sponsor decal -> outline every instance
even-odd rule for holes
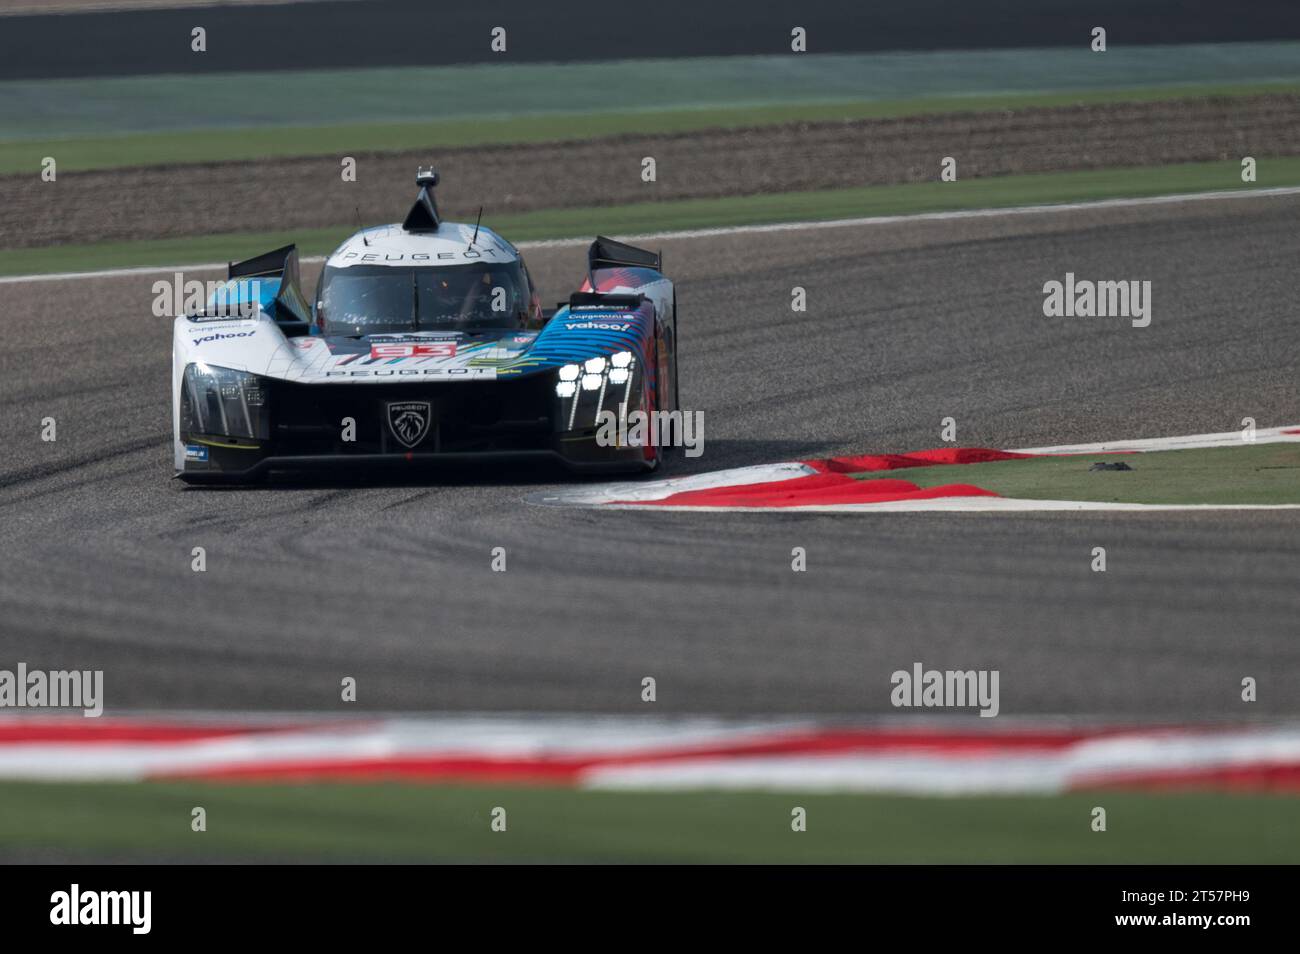
[[[410,333],[387,333],[370,335],[370,341],[378,343],[416,343],[429,341],[460,340],[461,332],[449,331],[423,331]]]
[[[206,462],[209,460],[209,450],[206,446],[198,445],[185,445],[185,461]]]
[[[457,345],[456,341],[431,341],[427,342],[402,343],[380,342],[372,343],[370,354],[371,358],[386,358],[435,357],[450,358],[456,355]]]
[[[485,259],[495,261],[514,261],[516,256],[512,251],[502,246],[481,239],[476,245],[455,251],[406,253],[389,251],[383,253],[348,250],[332,259],[329,264],[333,266],[343,266],[355,263],[384,263],[454,261],[461,260],[472,261]]]
[[[631,330],[633,324],[620,322],[594,321],[571,322],[565,322],[564,326],[566,330],[594,330],[627,331]]]
[[[193,341],[193,346],[198,346],[215,341],[222,340],[251,337],[257,333],[255,329],[243,332],[223,333],[214,333]]]
[[[408,401],[387,404],[387,419],[391,433],[405,447],[412,448],[427,436],[432,416],[430,402]]]
[[[325,372],[325,377],[372,377],[441,376],[496,377],[496,367],[473,368],[457,367],[449,368],[433,367],[431,368],[383,368],[348,370],[333,370]]]

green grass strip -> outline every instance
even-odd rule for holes
[[[1300,157],[1260,158],[1257,184],[1242,185],[1239,165],[1234,161],[968,179],[950,183],[931,182],[767,195],[654,202],[607,207],[553,209],[496,218],[488,211],[483,222],[513,241],[590,236],[595,234],[626,235],[677,230],[1017,206],[1235,189],[1300,185]],[[43,247],[0,251],[0,276],[150,266],[198,264],[240,259],[295,240],[304,255],[326,254],[355,230],[351,224],[286,232],[255,232],[176,239]]]
[[[1198,85],[1202,87],[1300,82],[1300,42],[1131,45],[1116,40],[1104,56],[1093,53],[1084,42],[1066,48],[736,56],[613,60],[578,63],[519,63],[504,59],[478,64],[51,79],[0,81],[0,140],[75,138],[187,130],[460,120],[473,121],[540,114],[623,113],[700,108],[721,109],[870,100],[891,101],[992,94],[1037,94],[1046,91],[1101,91]]]
[[[1239,446],[1146,452],[1131,454],[1100,454],[1036,458],[963,465],[944,465],[854,475],[866,480],[889,477],[907,480],[923,488],[956,483],[972,484],[1010,498],[1160,504],[1300,504],[1300,443],[1244,443]],[[1127,463],[1132,471],[1090,471],[1094,462]]]
[[[964,112],[1011,110],[1118,102],[1151,102],[1211,96],[1223,97],[1300,92],[1300,84],[1293,82],[1240,84],[1210,84],[1118,90],[1083,90],[1027,94],[950,95],[909,99],[609,112],[547,113],[508,117],[462,118],[416,122],[377,122],[330,125],[253,127],[0,142],[0,174],[40,174],[44,157],[55,157],[60,172],[153,165],[327,155],[352,156],[365,153],[576,140],[627,134],[647,135],[677,133],[716,128],[742,128],[797,122],[827,122]]]
[[[0,783],[0,851],[60,851],[75,856],[430,861],[750,862],[911,863],[915,862],[1054,863],[1300,863],[1300,801],[1290,798],[1257,795],[1100,793],[1042,796],[943,798],[815,794],[590,792],[558,788],[496,788],[374,784],[305,785],[127,784]],[[1091,811],[1097,805],[1107,809],[1107,832],[1091,831]],[[191,812],[198,805],[206,810],[207,832],[191,832]],[[796,805],[807,810],[807,831],[791,831],[791,812]],[[506,811],[506,832],[491,831],[492,811],[499,806]]]

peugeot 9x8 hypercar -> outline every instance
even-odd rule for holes
[[[658,466],[662,447],[597,439],[597,415],[677,410],[676,326],[674,285],[662,273],[660,255],[598,236],[589,248],[587,274],[579,289],[551,315],[544,312],[524,261],[514,246],[487,227],[442,221],[433,195],[439,177],[431,169],[417,175],[418,197],[403,223],[362,229],[328,256],[311,305],[301,291],[296,247],[291,245],[232,265],[201,312],[180,316],[174,322],[173,407],[176,475],[189,482],[247,482],[273,471],[315,469],[340,464],[361,467],[474,458],[486,460],[553,459],[575,470],[644,472]]]

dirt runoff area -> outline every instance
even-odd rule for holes
[[[937,180],[943,156],[955,156],[961,178],[1300,154],[1300,95],[1275,94],[833,122],[803,123],[651,136],[626,135],[574,142],[355,154],[358,181],[343,183],[339,155],[64,173],[55,184],[43,184],[29,175],[0,177],[0,247],[10,248],[336,226],[401,220],[412,198],[415,168],[434,162],[444,177],[440,197],[445,215],[472,219],[481,204],[492,217],[541,209],[758,194]],[[657,182],[642,182],[642,159],[656,159]]]

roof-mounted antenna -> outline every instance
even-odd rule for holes
[[[479,231],[483,209],[482,204],[479,209],[474,232],[470,244],[472,247],[476,242]]]
[[[358,227],[365,246],[369,248],[369,243],[365,233],[359,211],[359,206],[354,206],[355,215],[358,223]]]

